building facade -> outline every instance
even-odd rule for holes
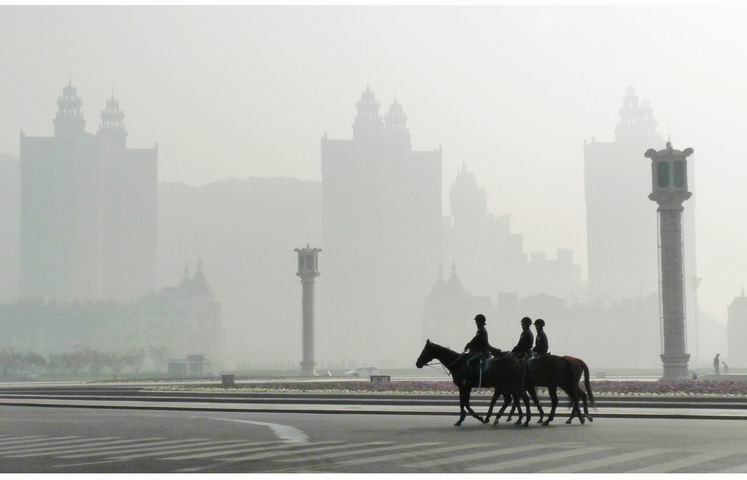
[[[735,298],[729,306],[728,311],[727,338],[728,336],[728,364],[733,367],[747,367],[747,298],[742,287],[741,295]]]
[[[336,140],[323,137],[321,143],[323,248],[325,252],[325,270],[319,330],[319,356],[325,359],[369,359],[382,365],[404,361],[414,342],[419,341],[423,298],[427,295],[441,256],[441,194],[442,160],[440,149],[420,152],[411,148],[411,137],[402,106],[395,99],[382,119],[374,93],[367,86],[358,103],[352,139]],[[382,335],[392,344],[386,353],[371,338]]]
[[[99,299],[116,300],[132,299],[151,291],[155,286],[157,214],[157,149],[129,149],[126,144],[127,133],[123,123],[124,115],[114,97],[109,100],[101,116],[102,122],[97,135],[86,132],[81,100],[74,86],[68,83],[59,99],[53,137],[30,137],[22,131],[20,138],[21,199],[20,258],[20,297],[66,301]]]

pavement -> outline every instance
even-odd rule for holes
[[[0,471],[7,473],[194,472],[202,473],[239,472],[263,473],[282,472],[422,473],[547,472],[679,472],[747,472],[747,421],[597,418],[591,425],[557,423],[546,428],[535,424],[526,429],[503,423],[498,426],[480,424],[469,417],[461,427],[452,427],[453,419],[439,416],[349,415],[322,415],[306,413],[198,412],[172,410],[150,411],[121,409],[0,406]]]

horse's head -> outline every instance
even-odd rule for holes
[[[421,353],[416,362],[416,367],[420,369],[425,365],[434,359],[434,356],[430,340],[428,339]]]

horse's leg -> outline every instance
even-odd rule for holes
[[[547,386],[548,392],[551,399],[551,410],[548,418],[543,424],[544,426],[548,426],[555,416],[555,412],[557,407],[558,402],[557,391],[557,387],[553,386]]]
[[[465,395],[465,401],[464,403],[467,410],[472,416],[482,423],[484,423],[482,417],[477,414],[471,407],[469,402],[471,393],[471,389],[467,389]]]
[[[523,426],[528,428],[531,417],[529,398],[525,390],[519,390],[518,389],[517,394],[522,396],[525,406],[526,410],[526,420]]]
[[[566,424],[570,424],[574,416],[578,416],[579,420],[583,425],[584,422],[584,418],[589,416],[588,415],[587,396],[585,392],[578,386],[575,391],[576,396],[575,405],[571,414],[569,418],[566,422]],[[582,416],[580,409],[579,400],[579,396],[584,405],[584,413]]]
[[[520,396],[512,393],[511,396],[513,400],[514,405],[515,405],[519,415],[519,417],[517,420],[514,424],[515,425],[521,425],[524,415],[520,402]]]
[[[494,425],[498,425],[500,417],[502,416],[503,412],[504,412],[511,401],[511,396],[509,395],[504,394],[504,402],[501,408],[497,414],[494,423]]]
[[[500,393],[497,388],[494,391],[489,407],[489,409],[484,419],[484,423],[487,424],[488,423],[498,397]]]
[[[453,425],[456,426],[460,426],[464,420],[465,420],[466,416],[464,405],[464,396],[465,398],[464,392],[464,388],[459,388],[460,413],[460,417],[458,421]]]
[[[579,394],[581,397],[583,404],[584,416],[591,422],[593,422],[593,417],[589,414],[587,401],[588,399],[588,395],[583,389],[579,388]]]
[[[536,388],[533,386],[527,388],[529,395],[534,403],[539,412],[540,417],[538,423],[543,423],[544,415],[544,411],[539,401]]]

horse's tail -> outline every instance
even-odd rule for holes
[[[584,384],[591,406],[595,408],[595,401],[593,393],[591,387],[590,382],[590,378],[589,369],[586,363],[582,359],[578,359],[581,364],[583,368],[584,376]]]

